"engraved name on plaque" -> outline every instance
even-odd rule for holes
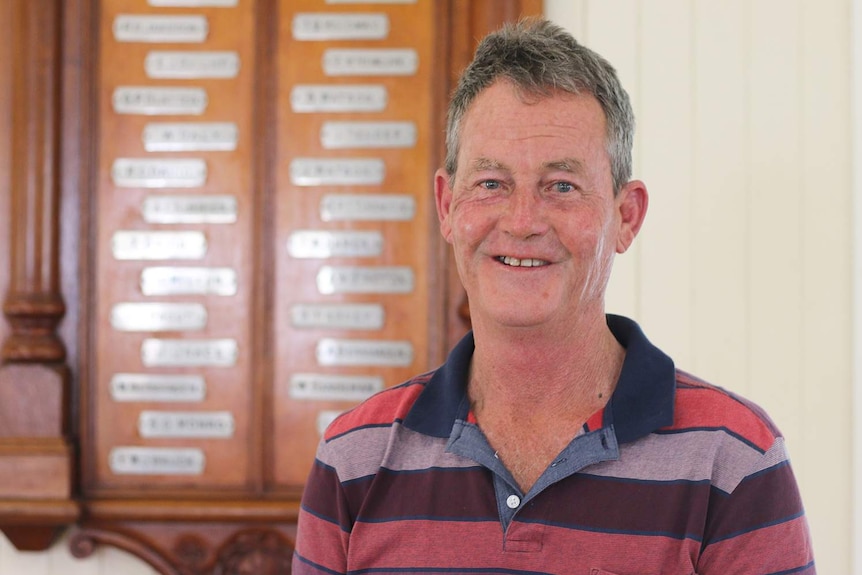
[[[201,412],[195,411],[163,411],[145,410],[140,413],[138,423],[138,430],[141,437],[148,438],[231,438],[234,434],[235,427],[233,413],[226,411]]]
[[[142,270],[140,284],[142,293],[147,296],[168,295],[207,295],[232,296],[237,293],[237,275],[235,270],[231,268],[181,267],[165,267],[147,267]]]
[[[148,4],[151,6],[160,7],[233,7],[238,5],[238,0],[148,0]]]
[[[152,122],[146,125],[142,133],[142,138],[145,150],[149,152],[217,151],[231,151],[236,149],[238,140],[238,129],[236,123],[224,122],[174,123]]]
[[[319,341],[316,347],[316,359],[321,366],[395,366],[406,367],[411,365],[413,361],[413,345],[407,341],[360,340],[347,339],[325,338]]]
[[[409,195],[383,194],[327,194],[321,199],[319,212],[322,220],[327,222],[334,221],[409,221],[415,217],[416,207],[416,201],[414,197]]]
[[[112,96],[112,105],[115,112],[119,114],[164,115],[200,115],[204,113],[208,104],[208,98],[205,90],[201,88],[158,87],[138,86],[122,86],[115,89]]]
[[[288,243],[288,251],[291,256],[297,258],[365,257],[376,257],[382,255],[383,245],[383,237],[380,231],[334,231],[300,230],[291,233]]]
[[[382,377],[374,376],[336,375],[303,373],[305,374],[295,374],[291,377],[289,394],[293,399],[308,400],[335,401],[361,401],[382,390],[384,382]]]
[[[158,260],[181,259],[201,259],[206,255],[207,244],[204,232],[194,231],[180,231],[176,232],[160,231],[118,231],[113,234],[111,243],[112,253],[116,260]]]
[[[144,64],[147,76],[151,78],[165,79],[234,78],[239,74],[240,60],[237,52],[227,51],[208,52],[200,51],[150,51],[146,56]]]
[[[235,365],[238,357],[238,346],[236,340],[232,339],[191,340],[183,339],[164,339],[148,338],[143,341],[141,349],[141,358],[144,365],[148,367],[162,366],[167,367],[229,367]]]
[[[323,60],[323,71],[328,76],[411,76],[417,73],[418,66],[418,55],[415,49],[388,49],[384,48],[368,49],[338,49],[332,48],[324,51]]]
[[[331,121],[323,123],[320,132],[321,145],[326,149],[375,148],[412,148],[416,146],[417,138],[417,131],[415,123],[411,122],[386,121],[376,122],[344,122]]]
[[[414,289],[414,276],[412,268],[403,266],[394,266],[390,267],[382,266],[323,266],[318,273],[316,279],[318,290],[321,294],[344,294],[379,293],[384,294],[411,293]]]
[[[112,448],[109,455],[109,467],[114,474],[177,475],[199,475],[203,473],[205,466],[205,456],[202,450],[197,448],[139,447],[130,446]]]
[[[377,112],[385,110],[388,100],[388,93],[384,85],[297,85],[291,91],[291,110],[298,113],[325,112]]]
[[[120,303],[114,305],[111,312],[110,321],[113,328],[120,331],[152,332],[157,331],[191,331],[205,329],[207,322],[207,311],[204,305],[197,303]]]
[[[378,185],[383,182],[385,173],[385,165],[382,159],[373,158],[339,159],[317,158],[296,158],[290,162],[290,175],[291,183],[298,186],[347,185]]]
[[[197,15],[125,15],[119,15],[114,19],[112,28],[114,37],[118,42],[182,43],[197,43],[204,42],[208,33],[208,23],[206,17]]]
[[[314,328],[376,330],[382,329],[384,322],[384,307],[379,304],[296,304],[291,307],[291,323],[294,328]]]
[[[295,15],[292,24],[292,34],[294,39],[305,41],[334,40],[378,40],[385,39],[389,32],[389,20],[386,14],[371,13],[367,14],[300,13]]]
[[[204,400],[206,393],[206,384],[203,376],[192,374],[156,374],[134,373],[118,373],[112,376],[110,383],[111,396],[114,401],[124,402],[200,402]]]
[[[222,224],[229,224],[237,221],[237,200],[235,196],[227,195],[212,195],[178,196],[169,196],[147,196],[144,200],[142,207],[142,217],[147,223],[168,224],[199,223]]]
[[[205,161],[201,159],[188,159],[166,158],[153,159],[147,158],[118,158],[113,162],[111,174],[114,184],[119,187],[169,188],[174,187],[200,187],[206,182],[207,170]]]

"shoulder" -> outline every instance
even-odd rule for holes
[[[404,419],[432,376],[433,371],[417,376],[400,384],[379,392],[356,407],[342,414],[331,423],[325,432],[323,438],[324,442],[329,442],[363,429],[385,427],[390,427]]]
[[[698,378],[681,370],[676,371],[676,392],[674,410],[674,424],[665,431],[710,430],[721,431],[745,443],[762,453],[768,451],[781,437],[781,433],[763,409],[753,402],[727,390]]]

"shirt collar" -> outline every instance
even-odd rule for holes
[[[626,351],[624,362],[614,394],[605,409],[603,426],[613,425],[619,443],[630,442],[655,430],[672,424],[675,389],[675,368],[671,358],[650,343],[636,322],[624,317],[608,314],[607,321],[609,328]],[[435,437],[449,438],[456,420],[466,420],[469,410],[469,400],[466,392],[470,363],[474,348],[473,333],[469,332],[451,351],[446,361],[433,375],[404,420],[404,426],[424,434]]]

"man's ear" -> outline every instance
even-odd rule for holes
[[[451,243],[450,209],[452,200],[452,191],[449,184],[450,180],[450,175],[442,168],[436,171],[434,178],[435,199],[441,234],[446,241]]]
[[[615,199],[620,218],[620,226],[616,249],[617,253],[622,254],[631,246],[643,223],[648,207],[648,194],[645,184],[638,180],[633,180],[624,185]]]

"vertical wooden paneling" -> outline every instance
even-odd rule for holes
[[[1,2],[0,7],[0,245],[6,245],[10,238],[9,219],[11,193],[9,188],[11,180],[10,173],[11,140],[8,136],[11,132],[11,101],[12,75],[11,44],[11,2]],[[9,249],[0,249],[0,294],[7,293],[9,282]],[[5,341],[9,332],[9,327],[4,318],[0,323],[0,342]]]
[[[801,281],[802,209],[800,118],[800,48],[801,12],[798,1],[772,0],[750,4],[752,23],[750,32],[751,52],[749,83],[751,169],[748,185],[750,189],[749,214],[749,242],[750,368],[751,390],[748,396],[766,408],[787,437],[792,452],[801,441],[802,365]]]
[[[829,547],[851,549],[850,529],[851,510],[848,504],[852,494],[850,455],[851,451],[852,394],[851,357],[851,331],[847,313],[851,300],[851,221],[852,159],[850,153],[851,133],[847,118],[851,117],[849,35],[847,24],[850,14],[849,5],[842,2],[804,3],[800,16],[803,25],[800,39],[801,155],[802,216],[800,224],[802,241],[801,266],[801,409],[797,421],[800,437],[791,447],[792,453],[802,463],[796,468],[808,510],[809,523],[816,534],[818,571],[822,573],[851,573],[850,554],[830,552]]]
[[[748,109],[747,104],[748,0],[728,0],[718,3],[708,0],[696,0],[694,4],[693,31],[694,82],[693,93],[694,138],[693,147],[693,185],[689,192],[692,204],[691,221],[691,369],[699,376],[740,393],[747,393],[748,339],[747,325],[748,303],[746,298],[749,226],[747,174],[748,166]]]
[[[636,88],[640,95],[640,124],[641,128],[640,171],[651,192],[649,214],[640,236],[641,252],[639,273],[641,280],[640,315],[643,325],[655,343],[670,352],[680,367],[689,367],[692,362],[691,306],[692,300],[691,265],[694,255],[691,244],[692,185],[693,181],[692,110],[693,63],[692,56],[692,8],[690,0],[660,0],[649,3],[649,7],[641,11],[641,68],[640,83]]]
[[[639,93],[633,89],[639,85],[639,24],[641,3],[636,0],[590,0],[584,12],[585,20],[584,43],[607,59],[616,69],[622,83],[629,93],[636,118],[639,117]],[[637,240],[632,246],[624,255],[617,255],[612,276],[607,290],[606,311],[633,317],[639,317],[638,275],[641,245]],[[633,164],[633,178],[640,178],[640,156],[639,141],[640,129],[635,134],[635,146]]]

